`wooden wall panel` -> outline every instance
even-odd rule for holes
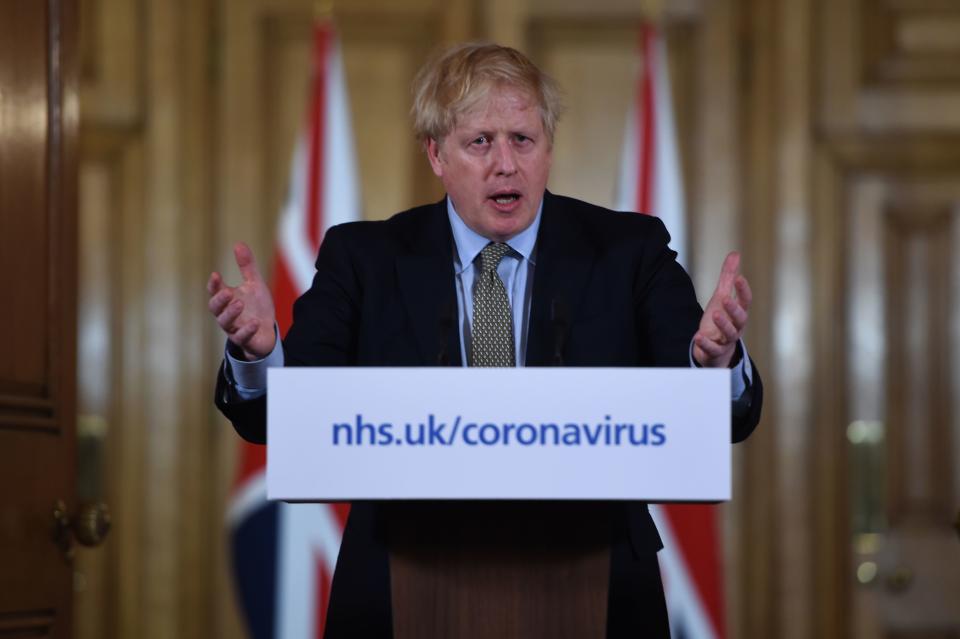
[[[932,0],[913,0],[904,2],[889,0],[845,1],[821,4],[822,10],[818,12],[820,46],[817,50],[819,115],[825,130],[839,132],[857,129],[880,134],[894,130],[922,132],[960,129],[960,92],[957,42],[960,38],[960,23],[957,4]]]
[[[385,219],[397,211],[441,198],[442,188],[430,169],[424,152],[412,133],[409,111],[411,102],[410,86],[416,73],[425,61],[441,44],[430,34],[438,32],[439,22],[435,19],[422,20],[382,17],[377,20],[344,20],[343,27],[345,68],[356,123],[355,134],[361,180],[365,219]]]
[[[84,0],[81,27],[83,32],[81,70],[81,98],[86,126],[98,121],[115,127],[123,123],[132,124],[142,118],[144,109],[143,99],[146,80],[142,47],[148,24],[145,18],[146,0]]]
[[[617,180],[626,119],[635,92],[639,62],[638,17],[588,21],[581,17],[533,21],[530,28],[530,51],[540,65],[557,80],[562,88],[565,109],[557,129],[549,188],[556,193],[571,196],[611,208],[615,206]]]
[[[90,311],[79,318],[78,334],[89,368],[81,368],[81,482],[91,497],[108,502],[116,525],[104,548],[79,553],[76,597],[79,637],[172,636],[182,637],[231,636],[237,625],[225,574],[225,552],[221,541],[223,484],[215,480],[221,464],[229,464],[233,457],[217,451],[209,405],[209,339],[203,284],[213,260],[209,240],[213,216],[211,99],[215,67],[211,42],[214,3],[119,2],[100,0],[85,5],[86,26],[84,51],[81,216],[84,222],[82,307]]]
[[[871,85],[886,84],[915,89],[955,84],[960,80],[960,42],[957,37],[960,32],[960,8],[955,3],[926,0],[913,0],[906,2],[896,2],[889,0],[865,0],[862,4],[863,20],[863,36],[861,42],[861,76],[864,82]]]

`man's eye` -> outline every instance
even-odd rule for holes
[[[473,140],[472,144],[477,145],[484,145],[488,143],[488,137],[484,135],[478,137]]]

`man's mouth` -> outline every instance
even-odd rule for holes
[[[490,198],[499,206],[508,206],[518,201],[521,197],[520,193],[510,191],[512,192],[502,192],[491,195]]]

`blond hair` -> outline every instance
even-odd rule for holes
[[[489,90],[498,86],[507,86],[528,92],[538,105],[544,130],[552,143],[558,119],[562,110],[559,87],[555,81],[540,70],[525,55],[514,49],[494,44],[470,43],[455,46],[443,52],[424,66],[418,73],[413,83],[413,104],[411,110],[415,134],[420,141],[441,140],[455,128],[458,119],[473,108]]]

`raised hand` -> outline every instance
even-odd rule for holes
[[[206,287],[210,296],[208,306],[231,343],[242,349],[246,360],[261,359],[269,355],[275,345],[275,312],[272,297],[257,268],[253,253],[245,243],[239,242],[234,247],[234,253],[243,281],[236,287],[226,286],[219,272],[212,272]]]
[[[726,367],[730,366],[737,344],[742,335],[748,320],[748,313],[752,298],[752,293],[745,277],[739,273],[740,255],[736,252],[730,252],[724,261],[717,286],[706,307],[697,332],[694,337],[693,356],[700,365],[706,367]]]

